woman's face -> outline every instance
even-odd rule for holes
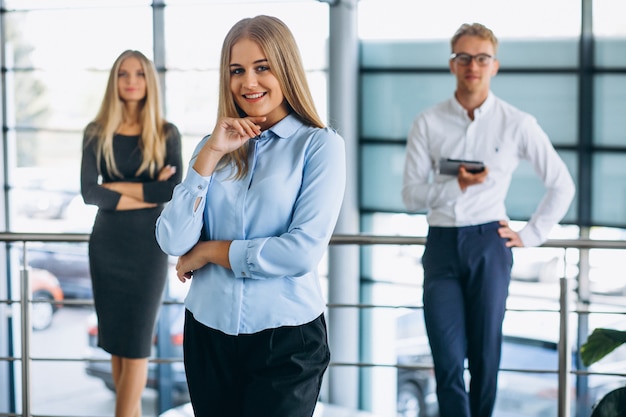
[[[132,56],[122,60],[118,73],[118,93],[121,100],[127,103],[135,101],[137,102],[143,100],[146,96],[146,83],[144,70],[138,58]]]
[[[268,119],[259,125],[264,130],[274,125],[288,114],[288,108],[278,81],[272,70],[264,53],[256,42],[245,38],[234,44],[231,50],[230,73],[230,88],[236,103],[248,116],[264,116]]]

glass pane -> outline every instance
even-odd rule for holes
[[[78,7],[83,8],[121,6],[150,5],[151,0],[4,0],[4,7],[10,10],[54,9],[61,8]]]
[[[614,67],[623,68],[626,64],[626,39],[622,38],[616,39],[596,38],[594,46],[595,60],[597,67],[608,68]]]
[[[418,113],[440,101],[447,99],[454,93],[454,77],[449,74],[391,74],[363,74],[361,78],[361,137],[369,139],[398,140],[405,140],[412,121]]]
[[[492,79],[492,88],[495,94],[521,110],[529,113],[534,116],[555,145],[570,144],[576,143],[578,119],[577,114],[578,83],[576,75],[562,75],[505,74],[501,73]]]
[[[364,144],[361,148],[360,179],[361,188],[360,192],[362,209],[371,210],[404,212],[406,210],[403,204],[401,196],[402,179],[405,154],[405,147],[401,145],[392,145]]]
[[[448,40],[426,40],[406,41],[364,40],[361,45],[362,58],[362,66],[369,68],[442,68],[447,70],[450,51],[450,45]],[[508,39],[500,41],[497,54],[503,69],[510,68],[528,68],[575,67],[578,62],[578,42],[574,40],[557,40],[543,39],[539,41]]]
[[[97,208],[91,205],[85,205],[80,194],[80,172],[78,167],[74,168],[59,166],[44,166],[40,167],[15,168],[15,177],[10,194],[10,211],[12,215],[11,230],[15,232],[50,233],[89,233],[92,227]]]
[[[624,260],[626,257],[626,250],[612,249],[589,249],[589,274],[590,288],[591,292],[599,295],[620,296],[626,296],[626,276],[622,273]],[[588,236],[592,239],[626,241],[626,229],[621,228],[599,227],[592,227]]]
[[[217,70],[207,71],[183,71],[171,70],[166,73],[165,81],[166,85],[165,103],[168,120],[177,125],[181,132],[198,136],[198,140],[203,136],[212,131],[217,116],[218,78]]]
[[[90,231],[95,213],[95,206],[85,206],[80,195],[80,170],[82,131],[66,132],[36,131],[15,132],[15,145],[17,153],[16,165],[9,168],[9,211],[12,219],[10,227],[12,231],[27,232],[49,232],[56,233],[69,232],[86,233]]]
[[[358,14],[359,24],[359,37],[366,39],[449,39],[462,22],[480,22],[491,28],[500,39],[509,38],[529,38],[548,37],[571,38],[579,36],[581,9],[580,2],[568,0],[555,0],[548,2],[541,0],[530,0],[523,2],[505,2],[497,0],[478,0],[470,2],[463,2],[456,0],[441,0],[434,2],[416,2],[412,0],[360,0]],[[616,16],[615,9],[612,16]]]
[[[420,40],[412,41],[392,40],[394,41],[380,40],[362,40],[360,46],[361,58],[361,66],[365,68],[441,68],[447,71],[448,67],[448,61],[450,54],[450,46],[448,41],[441,40],[437,41]]]
[[[68,85],[74,82],[72,71],[87,68],[103,68],[108,70],[117,56],[126,49],[139,49],[150,58],[152,54],[152,9],[148,7],[132,7],[116,8],[70,9],[47,10],[24,13],[7,13],[7,31],[9,68],[13,67],[12,62],[26,68],[32,67],[48,70],[53,68],[68,71],[63,84]],[[49,27],[62,28],[62,30],[40,30]]]
[[[529,162],[525,161],[521,161],[517,169],[514,173],[508,193],[505,201],[508,215],[514,220],[528,220],[537,208],[539,203],[545,192],[545,188]],[[578,169],[576,154],[573,152],[558,152],[566,164],[575,182],[576,182]],[[576,221],[576,209],[577,205],[576,196],[562,222],[565,223],[571,223]]]
[[[622,67],[626,66],[626,28],[617,16],[623,15],[626,11],[626,3],[610,0],[593,0],[593,29],[595,37],[594,49],[596,65],[600,67]]]
[[[593,139],[595,144],[600,145],[626,147],[626,132],[623,127],[624,115],[624,104],[626,101],[626,75],[610,74],[595,75],[594,106],[594,135]]]
[[[242,6],[242,2],[225,2],[218,4],[207,3],[175,5],[165,8],[166,34],[167,66],[174,68],[197,69],[218,69],[222,43],[229,29],[242,18],[263,14],[275,16],[284,21],[293,33],[300,50],[306,69],[316,69],[327,68],[328,5],[322,2],[310,1],[292,1],[290,2],[255,2]],[[206,24],[207,16],[220,17],[211,19],[211,24]],[[246,9],[242,15],[242,7]]]
[[[364,279],[377,281],[390,282],[411,286],[418,286],[423,284],[423,271],[421,260],[424,248],[422,245],[366,245],[361,248],[363,256],[361,275]],[[362,215],[362,233],[376,235],[413,236],[426,237],[428,228],[425,215],[419,214],[391,213],[372,213]],[[397,299],[392,303],[414,304],[416,300],[403,300]]]
[[[103,97],[106,86],[108,71],[63,71],[59,70],[43,71],[34,71],[27,70],[7,73],[7,78],[12,81],[10,85],[14,85],[14,93],[10,91],[7,98],[10,110],[7,122],[8,126],[16,126],[22,128],[29,128],[63,130],[81,130],[95,117]]]
[[[578,65],[579,47],[578,39],[548,39],[539,40],[515,39],[504,39],[499,42],[498,53],[498,58],[501,65],[501,69],[514,68],[546,68],[557,67],[559,68],[568,67],[572,68]]]
[[[592,220],[594,224],[601,225],[619,227],[626,227],[626,183],[623,178],[626,178],[626,153],[613,154],[607,153],[599,153],[594,155],[592,165],[593,169],[592,178]]]
[[[452,96],[455,86],[454,77],[448,74],[364,74],[362,78],[362,101],[361,134],[366,139],[405,139],[412,121],[418,113],[435,104]],[[493,89],[496,95],[524,111],[531,113],[537,119],[554,144],[574,144],[577,139],[577,81],[575,76],[551,75],[499,74],[492,81]]]
[[[185,5],[202,4],[206,4],[208,3],[214,6],[236,3],[240,5],[243,4],[269,3],[268,0],[167,0],[166,2],[168,6],[171,5],[177,5],[181,4]],[[313,0],[271,0],[271,3],[303,3],[310,2]]]
[[[80,162],[82,154],[82,130],[75,132],[63,132],[33,131],[17,132],[17,138],[18,166],[40,166],[44,172],[46,167],[61,167],[68,170],[75,170],[78,177],[80,168]],[[51,176],[51,174],[44,176]]]
[[[626,5],[624,2],[612,0],[595,0],[592,2],[593,6],[593,10],[592,14],[593,18],[593,30],[595,35],[599,37],[622,37],[626,36],[626,28],[621,20],[618,16],[623,16],[626,11]]]

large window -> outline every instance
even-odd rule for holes
[[[626,174],[626,141],[620,125],[626,100],[626,34],[616,15],[625,11],[618,2],[560,0],[546,3],[538,0],[516,4],[494,0],[465,2],[446,0],[421,5],[409,0],[361,0],[359,4],[359,27],[361,62],[359,116],[359,188],[362,233],[378,235],[425,235],[426,229],[423,213],[407,214],[400,195],[407,133],[412,121],[418,113],[452,96],[456,81],[449,71],[450,38],[462,23],[480,22],[493,29],[500,42],[498,52],[500,71],[491,83],[494,94],[536,117],[569,169],[576,183],[577,195],[562,223],[549,237],[576,239],[587,226],[611,226],[615,228],[592,227],[589,236],[622,236],[626,223],[626,188],[621,180]],[[595,250],[584,253],[570,249],[533,248],[516,250],[508,308],[553,308],[558,297],[558,277],[578,278],[580,257],[590,262],[591,299],[612,305],[622,304],[624,282],[609,271],[617,269],[623,251]],[[362,303],[421,305],[421,249],[380,245],[362,248]],[[386,362],[405,346],[387,345],[387,350],[376,342],[382,338],[397,341],[406,336],[406,310],[384,310],[363,313],[363,345],[363,362]],[[545,189],[530,165],[523,161],[515,172],[506,202],[508,214],[519,229],[533,214]],[[397,380],[384,369],[363,369],[362,374],[364,395],[371,409],[388,411],[376,388],[381,381],[396,382],[399,397],[416,398],[399,375]],[[536,385],[531,378],[524,382],[514,374],[503,374],[496,414],[511,412],[510,408],[522,395],[508,393],[511,384]],[[534,411],[519,405],[512,415],[556,414],[556,401],[533,397]],[[554,327],[554,318],[507,313],[506,334],[512,330],[507,323],[524,319],[533,328]],[[419,365],[423,353],[414,345],[407,353],[414,356],[410,363]],[[529,339],[547,340],[537,332]],[[417,403],[424,407],[426,396],[418,397]],[[417,327],[413,321],[415,334],[424,335]],[[536,355],[555,355],[547,350]],[[387,326],[391,319],[397,327]]]
[[[197,142],[213,129],[217,111],[218,69],[222,41],[230,27],[241,18],[267,14],[279,17],[291,28],[299,45],[316,105],[322,119],[327,120],[327,80],[328,4],[311,0],[265,1],[36,0],[4,0],[0,16],[4,32],[0,40],[4,52],[2,93],[6,98],[3,116],[7,199],[6,231],[15,232],[90,233],[96,207],[84,205],[80,192],[80,166],[83,129],[96,115],[103,97],[109,70],[117,56],[126,49],[137,49],[153,60],[162,77],[162,94],[166,119],[177,125],[183,136],[183,159],[185,167]],[[32,282],[38,286],[37,297],[61,293],[68,305],[39,314],[32,340],[31,393],[32,413],[42,415],[112,415],[114,407],[110,369],[107,362],[80,362],[78,358],[107,359],[95,345],[91,286],[86,243],[28,243],[27,256]],[[149,388],[144,394],[143,415],[157,415],[167,407],[187,400],[182,363],[175,363],[172,367],[151,365]],[[0,357],[19,356],[19,305],[0,305]],[[20,362],[9,364],[5,361],[0,365],[0,413],[11,411],[14,404],[20,405]],[[171,324],[158,332],[171,335],[170,342],[163,342],[155,356],[181,358],[181,305],[162,308],[161,316],[170,318]],[[20,269],[23,257],[22,244],[10,245],[8,279],[2,274],[0,286],[0,299],[19,298]],[[186,288],[173,280],[166,293],[166,301],[181,302]],[[159,385],[157,369],[170,372],[171,391],[157,392],[154,388]],[[8,330],[5,311],[13,311],[13,327]]]
[[[369,211],[404,211],[397,196],[390,197],[401,185],[401,170],[396,164],[402,159],[406,137],[411,121],[419,112],[451,96],[455,82],[448,69],[449,39],[462,22],[481,22],[493,29],[500,41],[498,53],[500,72],[491,83],[495,94],[536,117],[567,164],[577,184],[578,194],[563,222],[572,224],[626,227],[624,187],[616,182],[626,158],[626,141],[620,125],[623,104],[626,99],[626,63],[623,57],[626,50],[626,35],[615,16],[624,11],[622,6],[610,1],[594,1],[593,13],[582,15],[583,3],[561,0],[546,4],[539,1],[515,5],[486,0],[465,4],[453,1],[442,1],[421,10],[410,1],[390,1],[362,0],[359,11],[359,26],[361,41],[361,82],[360,123],[362,176],[361,199],[363,209]],[[515,175],[507,202],[510,215],[517,220],[527,220],[535,207],[534,203],[543,192],[540,183],[531,179],[533,173],[523,166]],[[370,163],[374,155],[389,164],[379,168]],[[592,24],[593,33],[582,32],[583,22]],[[579,182],[581,174],[591,176]],[[580,205],[589,208],[579,213]],[[580,42],[591,37],[593,42]]]
[[[228,29],[240,18],[262,14],[271,14],[283,19],[292,29],[300,47],[319,113],[326,119],[326,57],[328,30],[328,5],[313,1],[269,2],[169,2],[161,8],[146,0],[129,2],[92,1],[81,3],[57,1],[52,6],[46,1],[6,1],[7,11],[2,15],[6,25],[7,113],[5,123],[8,129],[9,188],[13,190],[14,198],[10,198],[11,216],[9,227],[11,231],[89,231],[91,210],[80,208],[81,198],[71,199],[70,194],[78,195],[82,129],[95,117],[102,99],[110,67],[117,56],[125,49],[138,49],[149,57],[164,56],[163,62],[155,60],[157,67],[164,75],[163,95],[166,117],[178,126],[183,135],[185,162],[200,138],[211,131],[217,111],[217,74],[221,44]],[[46,192],[37,196],[29,191],[40,189]],[[84,218],[79,228],[75,223],[78,218]],[[54,27],[60,30],[41,30]]]
[[[626,27],[622,22],[626,7],[616,0],[529,0],[521,3],[498,0],[443,0],[424,2],[412,0],[357,0],[359,72],[358,127],[357,159],[361,233],[379,235],[426,235],[427,227],[423,213],[407,214],[400,197],[407,131],[416,114],[453,94],[455,81],[448,68],[451,35],[464,22],[483,22],[499,36],[501,71],[493,81],[494,93],[537,118],[570,170],[577,186],[576,200],[550,238],[626,239],[626,138],[622,124],[626,90]],[[186,163],[200,138],[211,131],[216,117],[219,52],[227,30],[241,18],[265,13],[283,19],[296,35],[318,110],[324,120],[333,120],[328,111],[329,8],[333,1],[299,0],[5,0],[0,2],[2,74],[3,165],[7,232],[90,232],[96,209],[83,203],[79,189],[79,169],[83,129],[97,114],[111,64],[124,49],[138,49],[154,60],[162,78],[165,115],[183,134],[183,158]],[[95,362],[88,366],[75,357],[106,358],[94,345],[94,320],[86,244],[28,244],[31,278],[52,294],[61,289],[66,300],[77,301],[54,311],[51,322],[39,321],[33,334],[32,413],[42,415],[113,415],[113,401],[108,371]],[[360,252],[360,302],[391,307],[366,309],[361,312],[361,362],[390,365],[359,369],[360,408],[385,416],[395,415],[398,398],[406,394],[406,406],[417,403],[433,416],[434,395],[432,373],[418,374],[422,397],[416,396],[414,375],[400,373],[392,366],[407,359],[428,360],[428,346],[419,316],[423,272],[421,262],[423,246],[365,245]],[[516,249],[510,307],[556,308],[559,276],[577,280],[581,258],[588,261],[591,291],[606,309],[625,304],[626,281],[619,272],[624,250]],[[518,228],[532,215],[544,188],[530,166],[523,162],[516,172],[505,204]],[[556,397],[540,397],[555,392],[555,378],[540,386],[541,378],[527,380],[508,374],[497,412],[521,412],[508,408],[517,395],[516,386],[540,387],[526,404],[537,405],[537,414],[555,415]],[[549,349],[536,353],[554,368],[555,315],[532,315],[532,321],[514,314],[507,321],[508,336],[518,336],[519,322],[543,329],[535,335],[522,335],[531,345],[541,339]],[[187,400],[180,364],[167,370],[172,391],[145,390],[143,415],[157,415],[165,408]],[[174,281],[165,296],[175,304],[162,310],[172,321],[160,329],[172,337],[160,346],[170,356],[180,355],[179,302],[185,293]],[[18,306],[0,305],[0,356],[19,355]],[[0,362],[0,414],[19,403],[19,362]],[[9,245],[7,274],[0,274],[0,299],[18,298],[22,245]],[[525,346],[510,345],[511,358],[526,358],[536,354]],[[5,382],[10,378],[16,389],[8,394]],[[156,364],[151,375],[158,375]]]

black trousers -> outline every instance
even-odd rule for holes
[[[440,417],[491,417],[495,402],[498,371],[501,355],[502,327],[513,259],[511,249],[505,246],[506,240],[498,236],[499,223],[494,222],[482,225],[454,228],[430,227],[423,257],[424,274],[424,317],[434,362]],[[467,357],[471,378],[468,396],[464,380],[464,361]]]
[[[191,400],[195,417],[312,417],[317,402],[323,375],[330,360],[325,319],[323,315],[311,322],[300,326],[287,326],[265,330],[255,334],[232,336],[205,326],[195,320],[191,312],[187,310],[184,331],[184,362]]]

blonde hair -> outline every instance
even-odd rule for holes
[[[464,23],[457,30],[451,39],[450,43],[451,45],[451,52],[454,52],[454,48],[457,41],[463,36],[474,36],[484,40],[487,40],[491,42],[494,48],[494,52],[497,52],[498,44],[498,40],[492,30],[483,25],[479,23],[471,23],[473,24]]]
[[[146,83],[146,96],[141,102],[139,121],[141,125],[141,135],[139,143],[143,158],[142,162],[136,173],[138,175],[146,170],[153,179],[163,166],[165,161],[167,132],[165,131],[166,121],[162,116],[159,82],[156,70],[153,63],[141,52],[134,50],[125,50],[115,61],[110,71],[104,97],[99,111],[95,119],[87,128],[87,136],[98,139],[97,153],[98,169],[102,166],[100,162],[103,158],[109,175],[122,176],[117,168],[113,154],[113,137],[116,131],[124,120],[125,106],[118,92],[119,69],[123,61],[130,57],[137,58],[140,62],[143,70]]]
[[[232,47],[242,39],[248,39],[258,44],[266,56],[271,72],[277,79],[290,111],[294,113],[304,124],[321,128],[325,127],[316,110],[306,77],[299,50],[291,31],[280,19],[270,16],[260,15],[255,17],[242,19],[231,28],[224,40],[221,54],[218,117],[245,117],[246,115],[236,103],[230,88],[230,66]],[[248,172],[248,150],[246,145],[226,155],[220,164],[220,168],[234,162],[236,169],[235,178],[241,179]]]

